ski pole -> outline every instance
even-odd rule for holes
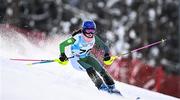
[[[151,47],[155,45],[157,45],[161,43],[163,43],[167,41],[167,39],[160,39],[162,40],[149,44],[139,48],[137,48],[129,52],[121,54],[120,56],[122,56],[130,54],[141,50],[144,49]]]
[[[47,63],[56,62],[54,60],[50,60],[46,61],[43,61],[31,63],[30,63],[26,65],[30,65],[41,64]]]
[[[28,65],[42,64],[45,63],[57,62],[61,64],[64,64],[58,60],[60,59],[49,60],[41,59],[19,59],[11,58],[10,60],[23,61],[38,61],[36,62],[35,62],[27,64]],[[72,57],[68,57],[68,59],[74,58],[74,56],[70,56]]]
[[[10,58],[10,60],[23,61],[33,61],[46,62],[53,62],[54,60],[41,59],[20,59],[14,58]],[[70,59],[74,57],[75,56],[72,56],[70,57],[67,58]]]
[[[110,64],[107,63],[109,62],[104,62],[106,65],[111,65],[114,60],[119,57],[126,55],[131,54],[135,52],[140,51],[140,50],[145,49],[158,44],[163,43],[168,40],[166,39],[160,39],[162,40],[149,44],[142,47],[137,48],[126,53],[121,54],[118,56],[112,56],[111,60],[109,61],[111,61]]]
[[[36,59],[22,59],[10,58],[10,60],[23,61],[50,61],[48,60]]]

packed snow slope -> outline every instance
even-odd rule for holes
[[[20,58],[43,59],[53,59],[59,57],[58,45],[65,37],[59,36],[53,37],[47,41],[43,43],[38,47],[30,43],[26,38],[19,34],[15,32],[4,30],[4,32],[0,31],[1,38],[0,39],[0,71],[1,75],[0,84],[0,96],[1,96],[0,100],[134,100],[138,97],[140,97],[140,100],[179,100],[176,98],[172,97],[162,94],[150,91],[133,86],[120,82],[116,82],[116,87],[120,90],[124,97],[119,96],[115,95],[111,95],[105,92],[98,91],[88,76],[85,72],[78,71],[72,68],[70,64],[63,66],[56,63],[52,63],[42,64],[30,66],[27,65],[28,62],[16,61],[9,60],[9,58]]]

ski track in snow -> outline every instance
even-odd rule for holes
[[[8,59],[14,57],[33,58],[41,58],[45,57],[53,58],[57,57],[58,51],[53,51],[54,49],[58,49],[58,41],[50,41],[54,45],[49,45],[41,49],[34,46],[29,43],[25,38],[16,36],[19,41],[11,42],[10,46],[6,45],[9,41],[8,39],[0,38],[0,47],[4,47],[0,51],[1,55],[0,56],[0,78],[1,76],[0,83],[0,96],[1,96],[0,100],[135,100],[137,96],[141,98],[138,100],[180,100],[176,98],[155,92],[150,91],[140,88],[123,83],[119,82],[116,82],[116,86],[121,92],[124,97],[119,96],[115,95],[111,95],[105,92],[99,91],[97,89],[92,82],[88,76],[85,72],[78,71],[72,68],[70,64],[63,66],[56,63],[41,64],[32,66],[26,66],[27,62],[12,61]]]

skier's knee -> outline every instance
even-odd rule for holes
[[[99,89],[100,87],[103,83],[103,82],[96,72],[91,66],[90,68],[86,69],[87,73],[91,79],[94,83],[97,88]]]
[[[106,72],[104,69],[100,71],[100,75],[103,76],[107,73]]]
[[[104,70],[100,72],[100,73],[103,78],[103,79],[107,85],[113,85],[114,83],[114,82],[110,75]]]
[[[86,71],[90,78],[91,76],[91,78],[95,76],[93,75],[96,75],[96,70],[95,72],[94,68],[90,67],[91,68],[87,68]]]

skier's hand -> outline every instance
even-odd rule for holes
[[[56,59],[53,61],[60,63],[58,64],[66,65],[68,63],[68,59],[66,55],[64,54],[66,53],[61,53],[60,57],[58,58],[60,59]]]
[[[107,65],[111,65],[117,57],[118,56],[114,56],[110,57],[110,55],[106,53],[104,56],[104,64]]]
[[[105,53],[104,55],[104,59],[102,60],[106,61],[110,60],[111,57],[110,57],[109,53]]]
[[[65,53],[61,53],[60,57],[59,58],[60,61],[63,62],[68,60],[67,55],[66,57]]]

